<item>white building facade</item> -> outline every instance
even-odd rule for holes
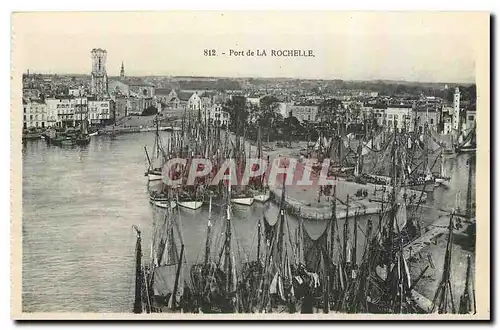
[[[396,125],[396,128],[400,130],[406,127],[406,130],[413,131],[414,129],[414,114],[412,106],[400,105],[390,105],[385,109],[385,113],[387,122],[387,126],[392,130]]]
[[[23,104],[23,128],[27,129],[28,128],[44,128],[49,127],[47,124],[47,105],[43,101],[39,100],[32,100]]]

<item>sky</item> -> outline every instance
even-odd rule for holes
[[[107,50],[107,72],[109,76],[118,75],[123,60],[127,76],[149,75],[243,77],[279,77],[356,80],[385,79],[430,82],[473,83],[476,77],[475,70],[479,45],[478,40],[489,38],[489,15],[484,13],[410,13],[324,12],[140,12],[14,13],[12,19],[13,71],[49,73],[90,73],[91,67],[90,51],[95,47]],[[312,50],[315,57],[274,57],[269,54],[273,50],[288,49]],[[266,50],[267,56],[229,56],[230,51]],[[218,56],[204,56],[204,49],[215,49]]]

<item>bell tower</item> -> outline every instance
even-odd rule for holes
[[[100,96],[101,97],[107,94],[108,85],[106,67],[107,51],[99,48],[96,48],[91,51],[92,66],[91,77],[91,93],[96,96]]]

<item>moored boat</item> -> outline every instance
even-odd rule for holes
[[[192,200],[180,201],[179,199],[178,204],[180,206],[188,209],[195,210],[201,208],[203,205],[203,201],[196,201]]]
[[[267,191],[261,192],[256,193],[254,196],[255,201],[262,203],[263,203],[267,202],[270,198],[270,192],[268,189]]]
[[[177,206],[177,202],[175,201],[170,201],[170,203],[167,201],[163,202],[157,201],[151,201],[152,204],[158,207],[163,208],[168,208],[170,205],[170,209],[175,209]]]
[[[239,198],[231,198],[231,202],[237,204],[249,206],[253,204],[254,200],[254,197],[243,197]]]

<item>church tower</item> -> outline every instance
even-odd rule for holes
[[[125,73],[123,61],[122,62],[120,72],[120,78],[124,78],[125,77]]]
[[[92,64],[91,79],[91,94],[101,97],[107,94],[108,85],[106,67],[106,62],[107,54],[106,50],[98,48],[91,51]]]

